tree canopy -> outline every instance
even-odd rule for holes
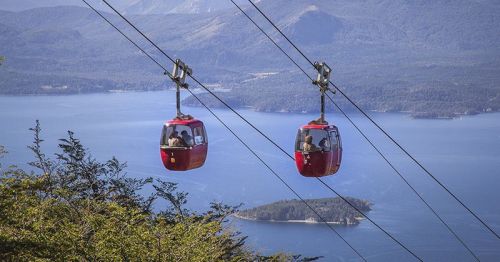
[[[282,254],[262,256],[245,247],[245,237],[224,227],[224,223],[229,215],[235,212],[237,208],[219,203],[212,203],[210,210],[201,214],[185,209],[188,193],[178,191],[175,183],[150,178],[140,179],[127,177],[124,171],[126,165],[113,158],[105,162],[100,162],[94,158],[75,136],[73,132],[68,132],[68,137],[60,140],[59,148],[61,152],[56,154],[55,159],[46,156],[41,149],[40,125],[37,120],[36,127],[31,129],[34,133],[34,141],[29,147],[36,159],[28,164],[36,170],[29,172],[13,166],[5,168],[0,165],[0,260],[43,261],[257,261],[310,261],[316,258],[304,258]],[[153,209],[153,203],[162,198],[167,204],[159,210]],[[144,187],[153,187],[154,193],[145,196],[141,191]],[[0,157],[7,153],[0,145]]]

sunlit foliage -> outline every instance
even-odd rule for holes
[[[260,256],[246,248],[244,244],[245,238],[225,228],[224,223],[229,215],[235,212],[237,208],[213,202],[211,209],[206,213],[198,214],[184,208],[187,198],[187,193],[177,191],[177,184],[160,180],[128,178],[124,172],[125,165],[114,158],[103,163],[92,157],[72,132],[68,132],[68,137],[60,140],[60,151],[53,160],[46,156],[41,149],[40,126],[38,121],[36,127],[31,129],[34,133],[34,142],[28,147],[35,154],[35,160],[28,164],[36,170],[28,172],[15,167],[0,168],[0,261],[35,261],[298,261],[301,257],[278,254],[270,257]],[[154,193],[145,197],[140,191],[147,187],[152,188]],[[6,154],[4,148],[0,146],[0,156]],[[158,199],[162,203],[153,208]]]

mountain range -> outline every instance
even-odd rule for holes
[[[420,0],[416,1],[402,0],[261,0],[257,4],[311,59],[325,61],[334,68],[333,80],[364,108],[382,111],[407,111],[419,116],[450,116],[500,110],[500,2],[492,0]],[[317,93],[306,77],[229,1],[130,0],[121,2],[117,7],[171,56],[182,59],[194,69],[194,74],[208,86],[226,91],[220,94],[235,106],[253,106],[256,110],[306,112],[317,111]],[[8,58],[0,70],[0,94],[37,94],[99,92],[113,89],[136,90],[157,90],[170,85],[157,67],[91,10],[78,5],[76,0],[72,6],[58,6],[71,1],[45,0],[44,6],[25,10],[11,0],[7,0],[0,8],[13,11],[0,11],[0,54]],[[314,71],[272,27],[251,6],[243,5],[248,14],[313,77]],[[170,62],[115,15],[104,12],[107,17],[167,67],[171,68]],[[347,105],[342,98],[337,97],[340,105]],[[221,106],[212,100],[208,100],[212,106]],[[40,1],[25,1],[40,6]]]
[[[121,10],[126,14],[158,14],[181,13],[197,13],[212,12],[227,8],[228,0],[108,0],[109,3]],[[88,6],[81,0],[20,0],[2,0],[1,10],[12,11],[22,11],[42,7],[71,6],[80,6],[84,7]],[[89,0],[87,1],[101,10],[110,10],[103,2],[95,0]]]

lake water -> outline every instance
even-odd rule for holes
[[[28,128],[33,127],[37,118],[41,121],[45,151],[51,153],[57,151],[57,139],[65,137],[67,130],[72,130],[97,158],[104,161],[114,156],[128,163],[128,177],[155,177],[179,183],[180,190],[189,191],[189,208],[200,211],[208,209],[210,201],[222,201],[228,204],[244,203],[246,208],[294,197],[276,178],[203,108],[184,108],[185,113],[191,114],[204,121],[209,135],[209,154],[205,167],[185,173],[168,172],[163,168],[159,155],[159,139],[162,123],[175,114],[174,92],[160,92],[82,95],[78,96],[0,97],[0,144],[5,146],[10,153],[1,161],[5,164],[16,164],[22,167],[33,158],[26,146],[31,143],[32,136]],[[451,120],[414,120],[403,114],[373,113],[373,117],[433,173],[496,231],[500,233],[500,114],[487,114]],[[335,112],[327,117],[340,128],[344,147],[343,165],[337,175],[325,178],[326,182],[343,195],[366,199],[374,203],[369,216],[426,261],[474,261],[470,255],[351,126],[344,118]],[[478,255],[482,261],[500,261],[500,243],[439,187],[392,145],[360,115],[353,114],[351,118],[361,126],[404,175]],[[358,261],[356,255],[324,225],[269,223],[234,220],[228,225],[248,236],[247,244],[264,254],[280,251],[308,256],[324,256],[323,261]],[[332,193],[315,180],[302,177],[296,172],[294,163],[227,110],[214,110],[221,116],[304,198],[333,197]],[[336,226],[337,230],[370,261],[412,261],[412,257],[369,222],[365,220],[356,226]],[[292,154],[297,127],[318,116],[299,114],[259,113],[248,110],[239,110],[242,114]]]

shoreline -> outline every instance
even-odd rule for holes
[[[324,222],[311,220],[259,220],[241,216],[241,215],[236,214],[232,214],[231,216],[238,219],[242,220],[258,222],[262,222],[281,223],[291,223],[310,224],[324,224]],[[360,220],[361,221],[365,219],[362,217],[357,217],[354,219],[358,222],[357,223],[353,223],[333,222],[325,222],[328,224],[338,225],[353,226],[358,225]]]
[[[482,115],[492,113],[500,113],[500,111],[486,111],[470,112],[466,113],[462,112],[456,112],[443,115],[438,114],[441,112],[423,112],[401,111],[368,110],[368,111],[378,113],[393,113],[405,115],[415,120],[452,120],[459,119],[463,117]],[[149,89],[145,90],[137,89],[112,89],[104,91],[79,93],[50,93],[14,94],[0,94],[0,97],[47,97],[51,96],[58,97],[71,96],[100,95],[126,94],[129,93],[143,93],[173,91],[174,89],[165,88],[167,89]],[[239,109],[249,109],[255,112],[261,113],[288,114],[312,114],[315,112],[296,112],[292,110],[282,110],[272,111],[260,110],[254,106],[235,106]],[[183,105],[190,107],[199,107],[199,106],[188,103],[183,102]]]

